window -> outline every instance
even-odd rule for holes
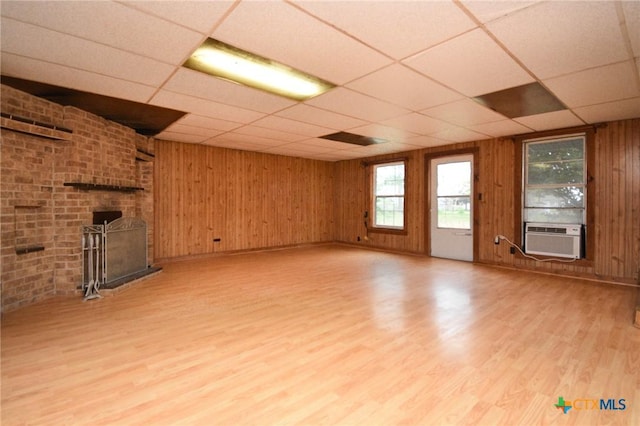
[[[373,165],[373,227],[380,228],[395,229],[400,230],[404,229],[405,211],[405,165],[404,161]]]
[[[471,162],[469,161],[437,164],[437,189],[436,187],[438,212],[437,217],[437,228],[462,229],[471,229]]]
[[[585,134],[559,138],[540,140],[524,140],[523,221],[528,222],[566,224],[586,224],[586,173]]]

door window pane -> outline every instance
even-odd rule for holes
[[[441,164],[437,165],[437,205],[438,210],[437,219],[437,228],[471,229],[471,162],[466,161],[464,162],[458,162]]]
[[[438,207],[437,226],[441,228],[470,229],[471,219],[470,197],[438,197]]]
[[[471,187],[470,181],[471,163],[467,161],[465,162],[461,162],[441,164],[437,165],[437,196],[469,195]]]

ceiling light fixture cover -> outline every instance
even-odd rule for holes
[[[190,57],[184,64],[185,67],[227,80],[299,101],[304,101],[327,91],[336,86],[331,83],[271,60],[240,49],[209,37]]]

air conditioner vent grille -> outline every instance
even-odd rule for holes
[[[532,226],[528,226],[527,229],[528,232],[550,233],[557,234],[565,234],[568,232],[567,231],[566,227],[559,228],[557,227],[550,227]]]

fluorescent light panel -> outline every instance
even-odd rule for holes
[[[336,86],[331,83],[271,60],[240,49],[209,37],[191,56],[184,64],[185,67],[220,78],[296,100],[302,101],[325,92]]]

